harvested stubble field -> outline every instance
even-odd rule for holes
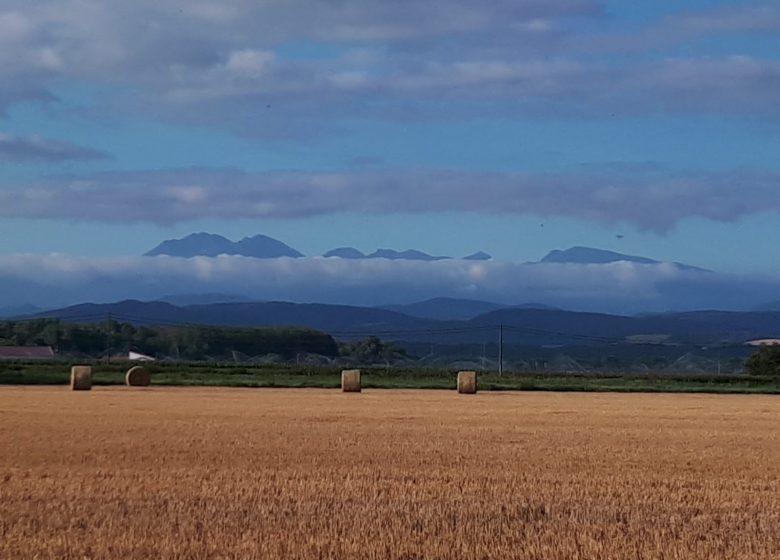
[[[515,559],[780,559],[780,397],[636,394],[495,393],[464,396],[451,391],[371,391],[348,395],[333,390],[163,389],[100,388],[77,394],[62,388],[0,387],[0,558],[152,558]]]

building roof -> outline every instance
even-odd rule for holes
[[[45,359],[54,357],[54,350],[49,346],[0,346],[0,359]]]

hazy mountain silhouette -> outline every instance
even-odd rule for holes
[[[322,256],[327,257],[337,257],[351,259],[359,259],[366,258],[366,255],[360,251],[354,248],[350,247],[340,247],[327,252]]]
[[[462,258],[465,260],[491,260],[493,256],[483,251],[478,251],[478,252],[471,254]]]
[[[551,251],[543,258],[538,262],[545,263],[599,264],[606,264],[616,262],[624,261],[643,264],[660,264],[664,262],[646,257],[625,254],[607,250],[580,246],[576,246],[565,250],[555,250]],[[705,269],[681,263],[672,263],[673,264],[683,269],[689,270],[706,271]]]
[[[0,318],[7,318],[25,315],[28,315],[41,312],[43,309],[37,306],[30,304],[19,304],[21,305],[6,306],[0,307]]]
[[[548,263],[565,263],[588,264],[604,264],[613,262],[624,261],[649,264],[657,264],[661,261],[654,260],[649,258],[638,256],[628,255],[616,252],[588,247],[577,246],[564,250],[552,250],[539,262]]]
[[[302,253],[275,239],[261,234],[250,237],[246,237],[237,242],[233,242],[220,235],[200,232],[191,234],[181,239],[166,240],[153,249],[147,252],[145,256],[165,255],[188,258],[198,256],[214,257],[222,254],[247,256],[257,258],[302,257]]]
[[[418,250],[411,249],[402,251],[398,251],[390,249],[377,249],[376,251],[368,255],[367,258],[382,258],[394,260],[400,259],[430,261],[450,259],[452,257],[442,256],[433,256]]]
[[[440,320],[466,320],[497,309],[503,308],[508,306],[485,301],[439,297],[411,304],[389,305],[380,306],[382,308],[402,313],[415,317]]]
[[[188,235],[183,238],[166,240],[144,254],[144,256],[164,255],[189,258],[199,256],[215,257],[219,255],[238,255],[257,258],[304,257],[302,253],[280,241],[265,235],[260,234],[234,242],[220,235],[201,232]],[[414,249],[401,251],[381,248],[368,255],[352,247],[340,247],[324,253],[324,257],[336,257],[348,259],[379,258],[398,260],[434,261],[452,258],[447,256],[436,256]],[[463,258],[470,260],[488,260],[492,258],[489,254],[481,251]]]
[[[179,306],[223,303],[244,302],[253,301],[244,295],[216,293],[195,293],[193,294],[174,294],[161,297],[158,301],[162,301],[168,303]]]
[[[777,301],[773,301],[767,302],[756,306],[751,310],[756,311],[780,311],[780,300],[775,300]]]

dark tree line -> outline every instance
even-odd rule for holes
[[[116,321],[88,324],[65,323],[57,319],[36,319],[21,321],[0,321],[0,345],[16,345],[20,346],[41,345],[52,346],[60,354],[104,355],[110,344],[112,353],[135,351],[154,356],[168,356],[188,360],[198,360],[207,358],[230,357],[233,351],[252,356],[276,353],[288,359],[299,353],[311,353],[333,356],[339,355],[338,345],[330,335],[310,329],[292,327],[248,328],[188,325],[174,326],[142,326]]]
[[[400,357],[406,356],[406,352],[404,348],[399,345],[390,342],[386,342],[375,336],[369,336],[361,340],[357,340],[340,344],[340,351],[343,356],[350,356],[356,358],[362,362],[367,364],[376,363],[384,363]]]
[[[746,372],[751,375],[767,376],[780,378],[780,346],[761,346],[758,351],[749,357],[745,365]]]

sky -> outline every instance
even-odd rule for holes
[[[780,6],[775,2],[679,0],[650,2],[579,0],[396,0],[263,0],[178,0],[111,3],[95,0],[0,0],[0,256],[60,254],[97,259],[140,255],[165,239],[205,230],[234,239],[261,233],[277,238],[313,257],[335,247],[414,249],[459,257],[482,249],[504,263],[536,261],[553,249],[584,245],[695,265],[733,274],[780,275],[780,195]]]

